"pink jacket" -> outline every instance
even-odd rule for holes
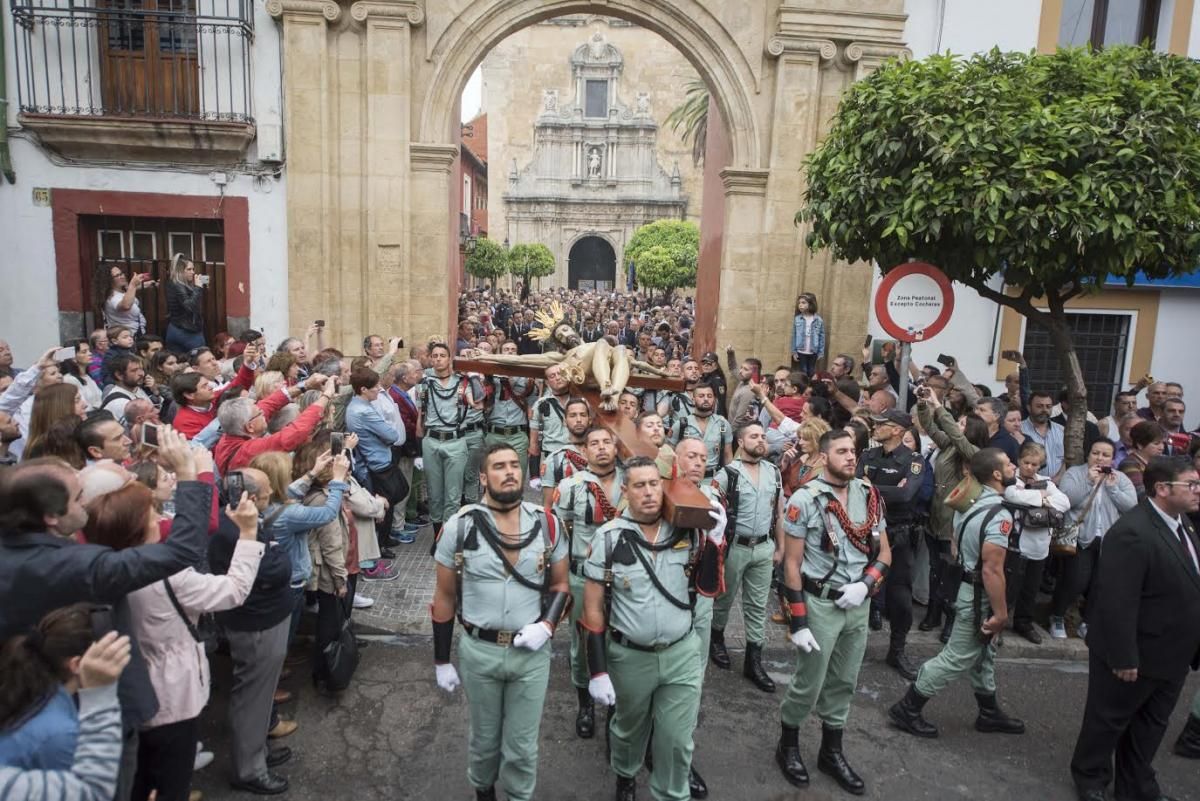
[[[158,581],[128,595],[135,634],[159,703],[158,713],[142,727],[152,728],[197,717],[208,699],[210,689],[209,666],[203,645],[195,641],[168,596],[162,582]],[[201,613],[232,609],[242,604],[252,588],[265,547],[263,542],[238,539],[227,575],[202,574],[188,568],[169,577],[172,590],[194,624]]]

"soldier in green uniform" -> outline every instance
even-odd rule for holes
[[[540,489],[542,459],[547,458],[570,441],[565,424],[565,405],[569,397],[570,384],[567,375],[559,364],[546,368],[545,379],[548,392],[531,406],[529,455],[530,483],[535,489]]]
[[[663,419],[656,413],[644,413],[635,418],[634,422],[640,438],[652,444],[659,450],[655,460],[660,470],[660,475],[665,479],[672,478],[675,458],[675,448],[665,442],[665,429]],[[708,461],[706,452],[704,460]],[[697,480],[703,477],[702,474]]]
[[[726,590],[715,601],[710,649],[711,660],[721,669],[730,670],[731,662],[724,640],[724,631],[734,599],[740,590],[746,637],[746,649],[743,672],[761,691],[773,693],[776,686],[762,665],[761,657],[766,638],[766,613],[774,564],[782,560],[783,550],[775,535],[781,512],[782,479],[778,468],[765,459],[768,447],[763,427],[757,423],[746,423],[736,428],[735,435],[741,455],[719,471],[710,483],[724,498],[731,525],[725,536],[729,544],[725,564]]]
[[[626,463],[623,489],[628,505],[626,512],[597,531],[585,568],[586,577],[584,618],[592,697],[601,704],[617,706],[611,718],[611,765],[617,777],[617,801],[635,801],[635,777],[642,765],[649,741],[654,767],[650,780],[651,794],[659,801],[684,801],[690,797],[688,778],[702,677],[699,638],[694,630],[692,594],[716,595],[721,589],[721,549],[725,519],[722,507],[714,503],[716,527],[705,533],[675,527],[661,517],[663,498],[662,477],[653,461],[637,456]]]
[[[508,446],[499,443],[485,450],[482,477],[486,489],[482,504],[466,506],[448,520],[436,549],[437,577],[431,616],[433,621],[435,673],[438,686],[451,693],[460,685],[459,675],[449,658],[456,611],[465,633],[459,640],[459,661],[470,714],[468,776],[479,801],[496,801],[494,786],[498,781],[511,801],[531,800],[536,782],[539,730],[551,662],[550,638],[569,607],[567,547],[560,521],[535,504],[521,502],[524,486],[518,453]]]
[[[568,477],[555,488],[553,498],[553,508],[564,523],[570,535],[570,589],[573,597],[570,659],[572,668],[572,679],[577,691],[579,707],[575,725],[577,736],[590,739],[595,733],[594,703],[588,690],[589,676],[583,639],[578,624],[583,608],[583,594],[584,590],[583,565],[591,551],[595,532],[604,524],[614,519],[625,506],[622,494],[622,472],[616,462],[615,436],[607,428],[591,427],[583,434],[583,447],[588,467]]]
[[[782,731],[775,758],[786,780],[796,786],[807,786],[810,777],[800,754],[798,728],[814,708],[822,724],[822,739],[818,757],[818,769],[832,776],[848,793],[865,794],[865,783],[848,764],[842,749],[842,738],[867,642],[869,606],[865,601],[884,582],[891,559],[880,496],[868,483],[855,477],[857,460],[853,436],[842,429],[834,429],[821,436],[819,447],[826,463],[823,475],[795,491],[786,505],[783,519],[785,596],[790,611],[790,638],[799,650],[797,666],[781,706]]]
[[[970,472],[982,486],[981,494],[966,512],[956,511],[953,523],[961,574],[955,604],[955,620],[968,625],[955,625],[948,642],[937,656],[923,664],[906,695],[889,709],[889,718],[898,728],[920,737],[933,738],[938,736],[938,729],[922,717],[922,710],[929,699],[955,679],[969,674],[978,706],[975,728],[980,732],[1018,734],[1025,732],[1023,722],[1008,716],[999,708],[996,698],[995,673],[995,641],[1008,622],[1004,568],[1013,521],[1012,514],[1002,506],[1003,489],[1015,483],[1016,468],[1003,451],[997,448],[986,448],[977,452],[970,460]]]
[[[508,444],[516,449],[521,459],[523,475],[528,475],[529,427],[529,399],[535,388],[535,380],[521,377],[492,376],[490,380],[492,390],[490,406],[487,411],[486,420],[485,446],[500,443]],[[501,347],[501,355],[517,355],[517,344],[507,340]]]
[[[479,399],[482,403],[469,405],[466,409],[460,430],[466,444],[467,458],[463,473],[463,504],[477,503],[480,498],[480,485],[477,477],[480,473],[482,455],[484,448],[485,411],[482,401],[485,400],[482,375],[477,373],[466,374],[472,396]]]
[[[584,398],[575,397],[568,400],[564,406],[564,424],[570,440],[541,463],[541,485],[544,505],[550,507],[553,502],[553,493],[558,484],[575,473],[587,469],[587,460],[582,450],[583,436],[591,424],[591,406]]]
[[[694,437],[704,442],[708,451],[708,458],[705,478],[712,478],[720,467],[732,461],[732,427],[726,419],[715,412],[716,406],[716,398],[713,388],[707,385],[697,385],[692,392],[694,411],[681,419],[673,429],[673,442],[677,443],[685,438]]]
[[[464,471],[467,458],[467,444],[461,429],[468,407],[481,407],[482,399],[473,396],[468,378],[453,371],[449,349],[444,343],[436,342],[429,346],[430,367],[418,386],[419,423],[425,478],[427,482],[430,516],[436,535],[440,533],[444,522],[459,509],[463,493]]]
[[[701,373],[699,363],[690,357],[681,362],[681,374],[685,380],[685,391],[663,390],[658,392],[655,397],[655,407],[646,409],[658,414],[662,418],[667,429],[677,428],[679,421],[693,413],[695,408],[692,400],[691,391],[698,383]],[[674,361],[668,364],[669,371]]]

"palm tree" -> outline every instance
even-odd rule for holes
[[[670,112],[666,121],[677,134],[682,127],[682,138],[684,142],[691,142],[693,164],[697,166],[702,163],[705,149],[710,95],[707,85],[699,79],[688,82],[685,100]]]

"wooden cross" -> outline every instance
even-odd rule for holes
[[[634,423],[618,411],[604,411],[600,409],[599,387],[572,385],[572,391],[585,398],[590,404],[594,421],[610,431],[615,439],[618,453],[624,461],[638,455],[656,461],[659,449],[652,443],[642,438]],[[664,481],[664,517],[676,527],[711,529],[714,523],[709,515],[711,505],[708,499],[692,482],[685,479],[676,480],[668,478]],[[544,378],[546,367],[518,365],[504,365],[456,357],[453,363],[456,371],[478,373],[487,376],[524,377],[534,379]],[[631,374],[627,382],[627,387],[683,391],[687,388],[682,378],[664,378]]]

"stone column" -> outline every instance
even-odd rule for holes
[[[770,337],[763,320],[762,280],[765,274],[762,258],[762,226],[769,173],[765,170],[727,169],[719,172],[724,191],[725,226],[721,242],[719,303],[714,348],[721,354],[727,344],[734,343],[742,348],[741,355],[765,354],[764,348]]]
[[[403,293],[406,304],[405,323],[415,341],[432,335],[447,336],[453,323],[451,305],[456,303],[457,281],[448,281],[447,273],[450,268],[446,254],[457,257],[457,247],[452,248],[451,230],[447,225],[447,198],[450,193],[453,167],[458,156],[458,145],[414,143],[409,148],[410,184],[407,223],[407,264],[400,267],[413,291]],[[401,258],[404,254],[397,249],[396,257]]]

